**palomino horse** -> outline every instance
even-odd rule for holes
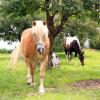
[[[22,34],[20,43],[20,47],[17,48],[13,53],[14,53],[13,56],[15,57],[12,57],[14,62],[17,62],[18,58],[20,55],[21,54],[22,54],[27,66],[27,73],[28,71],[27,78],[27,83],[31,85],[35,85],[34,74],[36,64],[39,63],[40,65],[40,82],[39,91],[42,95],[45,91],[44,90],[44,81],[46,66],[48,62],[48,58],[49,52],[50,44],[48,36],[49,32],[48,30],[46,21],[32,21],[32,28],[29,28],[23,31]]]
[[[75,52],[75,56],[76,58],[78,53],[79,57],[79,58],[82,65],[84,65],[84,54],[83,56],[84,53],[81,49],[80,43],[77,37],[75,36],[73,37],[66,37],[64,40],[64,47],[66,55],[68,55],[68,61],[70,61],[72,57],[72,52]]]

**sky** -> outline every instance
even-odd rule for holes
[[[19,42],[14,42],[11,44],[7,44],[10,42],[6,41],[0,40],[0,49],[4,49],[9,50],[15,49],[19,44]]]

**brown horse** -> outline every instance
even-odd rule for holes
[[[49,40],[48,35],[49,34],[46,21],[32,21],[32,28],[29,28],[23,31],[22,34],[20,44],[21,45],[12,52],[14,53],[12,57],[13,61],[13,62],[17,62],[19,56],[22,55],[23,55],[23,57],[27,65],[27,72],[28,70],[27,79],[27,83],[31,85],[35,85],[34,74],[36,64],[39,63],[40,65],[40,82],[39,91],[42,95],[45,91],[44,90],[44,82],[45,72],[46,66],[48,62],[48,58],[49,52],[50,44]]]

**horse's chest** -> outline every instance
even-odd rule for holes
[[[28,56],[25,56],[34,60],[36,59],[39,60],[43,59],[43,55],[39,55],[36,50],[33,49],[32,51],[32,48],[28,50],[27,51],[26,55]]]

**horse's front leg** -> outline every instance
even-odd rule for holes
[[[30,60],[29,62],[28,60],[27,65],[27,84],[32,85],[30,86],[35,86],[34,73],[35,67]]]
[[[68,60],[69,65],[70,63],[71,57],[71,53],[69,49],[67,50]]]
[[[69,51],[68,54],[68,62],[70,65],[71,56]]]
[[[72,56],[72,52],[70,52],[70,58],[69,58],[71,62]]]
[[[77,52],[75,52],[75,57],[77,57]]]
[[[46,56],[46,58],[41,62],[40,69],[40,80],[39,93],[42,94],[45,92],[44,87],[44,83],[45,73],[46,67],[48,60],[48,56]]]

